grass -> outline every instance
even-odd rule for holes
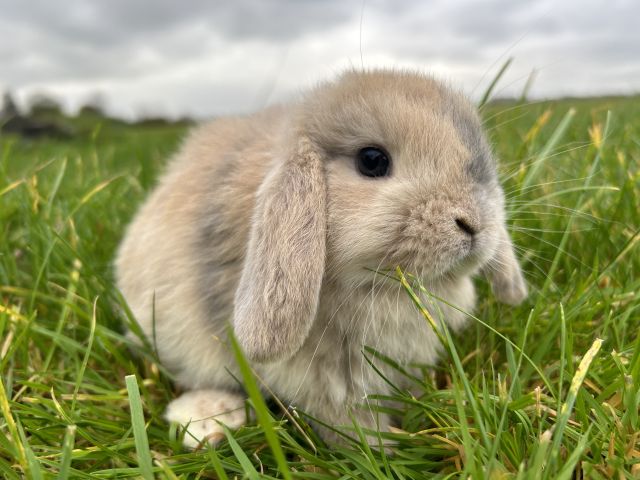
[[[163,409],[174,394],[170,378],[149,352],[134,360],[122,335],[121,301],[112,283],[111,261],[123,230],[185,132],[184,127],[155,125],[130,126],[95,119],[75,139],[26,141],[13,137],[0,138],[0,474],[5,478],[246,478],[369,479],[460,478],[513,479],[632,478],[640,475],[640,431],[638,413],[640,398],[640,235],[640,97],[558,101],[529,104],[489,103],[481,110],[498,156],[511,214],[510,225],[532,291],[529,300],[517,309],[496,303],[483,280],[478,278],[479,304],[465,334],[454,338],[448,330],[438,331],[447,347],[436,373],[414,378],[413,392],[394,390],[402,423],[385,435],[398,443],[389,450],[370,449],[356,425],[351,443],[340,449],[328,449],[309,428],[301,411],[285,416],[276,404],[263,402],[255,382],[247,378],[251,403],[260,421],[231,433],[218,447],[192,452],[181,449],[180,430],[162,420]],[[397,271],[408,297],[425,317],[425,328],[432,328],[425,307],[430,298],[407,272]],[[379,355],[367,348],[365,356]]]

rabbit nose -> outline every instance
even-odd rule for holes
[[[472,237],[477,233],[477,228],[470,223],[467,219],[461,218],[457,218],[456,217],[455,222],[459,229],[466,233],[468,235]]]

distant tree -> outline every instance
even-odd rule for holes
[[[8,119],[13,118],[19,116],[19,111],[11,94],[9,91],[8,91],[3,94],[2,107],[0,111],[0,119]]]
[[[79,116],[85,116],[83,115],[106,117],[106,101],[104,95],[100,92],[96,92],[88,98],[86,102],[80,109],[78,113]]]
[[[0,112],[0,131],[4,134],[14,134],[26,138],[50,137],[62,140],[72,138],[75,133],[73,126],[67,121],[62,112],[60,104],[48,96],[38,94],[31,97],[29,103],[29,114],[21,115],[10,93],[6,92],[3,96],[2,108]]]
[[[57,100],[46,94],[42,93],[34,93],[29,99],[27,103],[29,107],[29,114],[32,116],[36,116],[51,115],[58,116],[62,115],[62,109],[60,104]]]

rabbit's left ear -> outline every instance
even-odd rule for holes
[[[271,361],[289,358],[301,347],[307,337],[316,314],[325,265],[326,195],[325,175],[322,159],[311,141],[303,136],[298,138],[284,158],[278,161],[267,175],[258,191],[253,215],[248,248],[240,281],[235,297],[234,324],[235,333],[248,358],[258,361]]]
[[[491,284],[495,296],[500,302],[512,305],[519,305],[527,296],[527,287],[519,264],[514,252],[513,244],[505,227],[500,228],[498,243],[498,247],[495,255],[484,268],[484,272]]]

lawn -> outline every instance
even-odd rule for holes
[[[442,333],[446,346],[440,365],[416,379],[413,392],[396,391],[401,422],[395,431],[383,435],[397,442],[387,450],[369,449],[354,426],[353,439],[340,449],[330,449],[309,429],[302,411],[286,417],[276,402],[267,400],[268,411],[254,391],[250,403],[258,408],[260,421],[234,432],[216,447],[192,452],[181,449],[180,430],[162,420],[163,410],[175,393],[170,377],[147,351],[140,359],[131,356],[123,331],[126,310],[113,284],[112,258],[125,227],[187,130],[185,126],[154,124],[133,126],[98,118],[79,120],[77,135],[70,139],[27,140],[11,136],[0,137],[0,476],[7,478],[127,477],[162,478],[398,478],[475,478],[508,479],[634,478],[640,475],[640,254],[640,97],[572,100],[522,104],[507,102],[488,104],[482,112],[497,155],[510,210],[509,225],[531,289],[530,298],[517,309],[496,303],[483,279],[477,279],[480,302],[463,336]],[[420,288],[408,282],[406,301],[411,302],[411,290]]]

